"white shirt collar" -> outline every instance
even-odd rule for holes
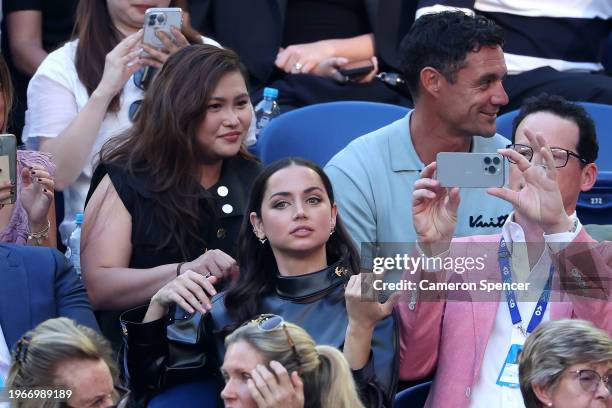
[[[512,242],[525,242],[525,235],[524,231],[520,225],[514,221],[514,217],[515,211],[512,211],[507,218],[502,228],[501,232],[502,236],[508,245],[508,248],[511,254],[512,252]],[[576,210],[569,216],[573,220],[577,218]]]

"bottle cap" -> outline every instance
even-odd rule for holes
[[[276,99],[278,96],[279,91],[275,88],[265,87],[263,93],[264,98],[269,98]]]
[[[78,225],[81,225],[83,221],[83,214],[82,212],[78,212],[76,215],[75,219],[75,223]]]

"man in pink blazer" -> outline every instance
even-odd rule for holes
[[[537,295],[523,301],[519,298],[507,300],[505,291],[497,291],[497,297],[487,297],[477,290],[463,294],[468,300],[450,301],[424,301],[428,294],[420,291],[418,307],[409,309],[404,301],[395,306],[399,315],[400,337],[400,380],[414,380],[429,375],[437,364],[437,370],[427,402],[427,407],[524,407],[520,391],[509,378],[511,348],[522,343],[539,322],[564,318],[578,318],[592,321],[597,326],[612,334],[612,306],[610,299],[612,249],[609,243],[596,243],[583,228],[575,214],[577,195],[592,188],[597,176],[596,158],[598,150],[593,122],[581,107],[560,98],[543,95],[526,102],[514,123],[514,145],[500,151],[510,162],[510,188],[489,188],[488,193],[513,204],[514,210],[499,234],[452,239],[459,200],[459,188],[443,188],[435,178],[436,162],[429,164],[415,184],[413,196],[413,219],[420,251],[426,256],[480,256],[485,250],[484,267],[477,277],[450,272],[420,271],[404,278],[434,281],[478,281],[483,278],[501,283],[508,277],[501,272],[510,272],[517,282],[535,282]],[[550,300],[540,295],[547,286],[552,288]],[[507,248],[508,261],[500,261],[501,248]],[[457,295],[445,292],[446,299]],[[501,246],[502,237],[507,246]]]

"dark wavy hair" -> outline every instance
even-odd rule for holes
[[[165,230],[171,232],[160,244],[160,249],[172,243],[180,249],[185,259],[184,249],[188,240],[206,244],[200,230],[201,216],[199,201],[202,196],[202,190],[199,182],[201,151],[198,141],[197,132],[206,115],[206,108],[219,81],[229,73],[240,72],[246,83],[246,72],[235,52],[209,45],[198,44],[185,47],[170,57],[163,66],[147,91],[133,126],[123,134],[106,142],[100,153],[100,163],[114,165],[124,168],[131,175],[145,174],[152,182],[147,187],[151,190],[154,210]],[[248,159],[254,159],[242,144],[239,154]],[[210,217],[215,216],[211,209]]]
[[[426,67],[432,67],[439,71],[450,83],[454,83],[457,71],[463,67],[468,52],[477,52],[482,46],[503,46],[503,30],[492,21],[483,16],[472,16],[460,11],[446,11],[444,12],[424,15],[417,19],[400,44],[400,54],[402,71],[406,84],[415,100],[419,93],[420,71]]]
[[[599,148],[597,140],[595,123],[591,117],[582,106],[577,103],[571,102],[558,95],[549,95],[543,92],[542,94],[526,99],[522,105],[518,114],[513,120],[512,125],[512,140],[514,144],[516,130],[520,124],[528,115],[540,112],[547,112],[559,117],[575,123],[579,130],[579,136],[576,148],[577,154],[588,162],[586,163],[593,163],[597,159]],[[580,162],[583,167],[587,164]]]
[[[274,290],[275,279],[278,274],[278,267],[269,242],[262,245],[253,232],[253,228],[250,222],[250,213],[255,212],[260,218],[263,199],[267,186],[268,179],[278,171],[291,166],[303,166],[316,172],[321,179],[331,203],[335,203],[331,182],[328,177],[320,167],[314,163],[300,158],[286,158],[275,162],[265,168],[253,183],[248,203],[243,220],[239,240],[238,262],[240,266],[240,275],[231,285],[225,295],[225,306],[232,319],[237,325],[259,314],[259,300]],[[342,259],[345,266],[351,270],[353,274],[359,274],[359,256],[351,238],[338,214],[336,221],[335,233],[331,235],[326,244],[327,259],[329,264]]]

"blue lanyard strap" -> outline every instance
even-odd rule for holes
[[[507,302],[513,325],[521,324],[522,320],[518,307],[515,294],[511,287],[512,283],[512,271],[510,263],[511,255],[508,250],[507,244],[502,236],[500,241],[498,253],[499,262],[502,279],[506,288],[505,293]],[[542,321],[550,296],[550,290],[555,266],[551,263],[549,274],[546,284],[527,327],[526,334],[531,333],[538,325]]]

